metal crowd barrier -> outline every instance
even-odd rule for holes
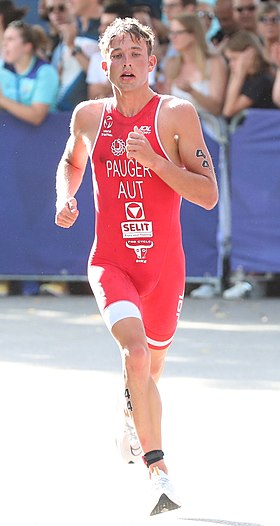
[[[205,138],[213,159],[220,189],[220,202],[211,212],[183,200],[181,214],[183,242],[187,263],[187,278],[189,282],[220,282],[224,276],[225,260],[230,260],[233,269],[240,266],[249,271],[280,272],[280,215],[279,198],[280,194],[279,157],[280,120],[278,110],[249,110],[245,123],[229,136],[226,129],[216,141],[205,133]],[[73,280],[85,280],[88,255],[94,235],[94,210],[90,170],[88,166],[78,195],[80,215],[76,224],[69,230],[60,229],[54,224],[55,202],[55,171],[69,133],[70,113],[51,113],[42,126],[35,127],[22,122],[2,111],[0,115],[0,150],[1,197],[0,216],[1,227],[0,240],[0,279]]]

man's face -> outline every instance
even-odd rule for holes
[[[225,34],[229,35],[236,31],[237,29],[237,24],[233,17],[233,11],[232,4],[229,0],[229,2],[225,2],[217,3],[215,7],[215,14],[218,19],[222,29]]]
[[[124,34],[114,38],[111,42],[106,59],[102,64],[105,72],[109,79],[115,87],[121,91],[130,91],[139,88],[148,83],[148,73],[153,70],[156,63],[156,59],[154,55],[148,56],[147,46],[144,40],[137,41],[136,39],[132,38],[130,34]]]
[[[251,31],[256,32],[257,16],[257,9],[258,5],[257,0],[233,0],[233,13],[234,19],[238,25],[238,29],[243,30]]]

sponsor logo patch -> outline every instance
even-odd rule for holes
[[[136,220],[141,220],[145,219],[145,216],[143,207],[143,203],[139,202],[127,202],[129,203],[125,203],[125,207],[126,217],[129,220],[133,220],[138,219]]]
[[[125,151],[125,142],[121,139],[117,139],[115,140],[114,140],[111,146],[111,150],[112,152],[115,156],[119,156],[123,154]]]
[[[144,134],[150,134],[151,132],[151,126],[145,125],[142,126],[138,129]]]
[[[152,222],[148,221],[131,221],[127,222],[122,222],[121,225],[123,238],[148,238],[153,236]]]
[[[152,241],[144,240],[139,241],[135,240],[130,240],[132,241],[127,241],[126,244],[127,248],[132,249],[134,250],[136,257],[136,263],[146,263],[147,261],[147,255],[148,249],[153,247],[153,243]]]
[[[104,120],[103,125],[105,129],[109,129],[111,128],[113,124],[113,120],[111,115],[107,115],[105,119]]]

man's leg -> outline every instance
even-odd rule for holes
[[[163,459],[161,429],[162,410],[160,397],[155,380],[157,381],[163,369],[164,359],[168,349],[155,351],[149,349],[143,325],[141,319],[129,317],[117,322],[112,326],[112,333],[119,345],[122,353],[126,386],[129,393],[134,424],[144,453],[144,458],[149,469],[152,492],[154,501],[150,515],[154,515],[179,508],[181,505],[168,476],[168,470]]]
[[[117,341],[121,350],[124,368],[126,386],[129,391],[132,408],[132,414],[136,430],[144,453],[157,450],[162,450],[161,423],[161,418],[162,412],[160,396],[155,382],[152,376],[157,380],[163,367],[163,361],[166,351],[162,354],[162,358],[156,357],[155,353],[160,351],[153,352],[152,356],[147,344],[145,332],[141,320],[134,318],[126,318],[115,323],[112,329],[112,334]],[[167,469],[164,460],[160,460],[152,464],[158,466],[161,470],[167,473]]]

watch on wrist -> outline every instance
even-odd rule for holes
[[[71,56],[76,56],[78,54],[82,54],[83,52],[81,47],[79,46],[74,46],[74,47],[71,54],[73,55]]]

